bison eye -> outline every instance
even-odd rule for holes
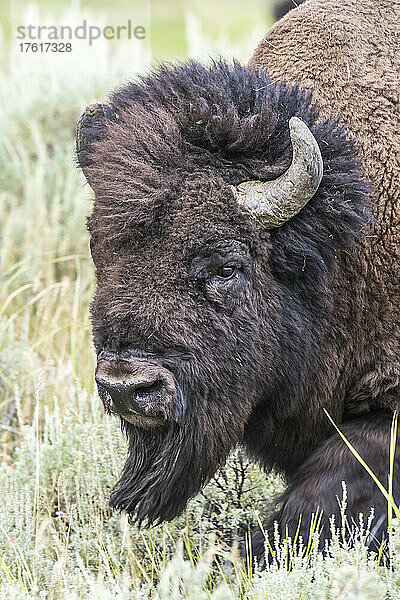
[[[218,270],[217,275],[222,278],[227,280],[228,279],[229,279],[234,275],[236,270],[234,266],[223,266]]]

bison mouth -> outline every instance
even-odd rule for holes
[[[141,427],[145,429],[149,429],[163,427],[167,425],[166,421],[162,418],[144,416],[139,414],[132,411],[132,412],[125,414],[120,415],[121,419],[138,427]]]

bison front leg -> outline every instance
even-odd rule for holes
[[[281,499],[283,508],[271,518],[265,527],[270,541],[274,539],[274,522],[277,521],[281,538],[287,535],[294,539],[297,531],[307,546],[313,515],[319,514],[320,522],[320,546],[323,547],[325,540],[330,537],[330,516],[335,515],[335,525],[341,525],[340,503],[343,496],[343,481],[347,489],[346,528],[346,539],[351,543],[356,528],[360,522],[360,512],[366,523],[373,507],[375,516],[368,541],[370,548],[378,550],[387,533],[388,522],[387,518],[388,508],[386,499],[366,470],[355,457],[339,435],[335,434],[320,445],[305,461],[290,480],[288,489]],[[390,435],[392,415],[383,411],[371,413],[364,417],[343,424],[340,429],[387,490],[390,458]],[[259,563],[264,561],[264,535],[259,528],[252,535],[252,555],[258,558]],[[394,464],[394,480],[393,489],[395,501],[399,501],[400,469],[399,452],[396,452]]]

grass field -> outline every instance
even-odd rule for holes
[[[116,419],[105,417],[93,385],[94,355],[90,339],[88,308],[94,285],[84,219],[90,211],[91,191],[76,167],[74,155],[74,127],[85,104],[105,98],[108,91],[136,72],[146,70],[152,58],[220,53],[245,59],[264,25],[260,2],[252,4],[241,21],[237,2],[226,19],[227,3],[216,3],[214,15],[206,14],[199,3],[189,3],[191,10],[184,12],[180,2],[173,2],[170,15],[159,1],[152,3],[152,42],[133,57],[125,44],[110,45],[100,40],[95,52],[84,45],[77,52],[73,69],[40,56],[37,63],[26,63],[17,53],[9,61],[13,29],[4,25],[0,79],[0,225],[1,229],[0,330],[0,599],[175,599],[324,600],[342,599],[375,600],[400,597],[400,532],[395,521],[391,540],[392,568],[378,565],[375,556],[369,556],[362,541],[367,535],[367,523],[353,549],[348,549],[339,529],[325,558],[304,540],[304,552],[293,552],[290,564],[286,560],[288,541],[284,540],[273,564],[264,572],[251,572],[230,549],[232,542],[270,505],[275,494],[283,488],[283,481],[273,474],[266,476],[237,451],[200,496],[191,501],[185,514],[170,524],[143,531],[128,524],[124,515],[111,514],[106,501],[122,467],[126,445]],[[225,567],[218,567],[213,559],[215,551],[227,559]],[[5,25],[5,12],[0,12],[0,18]]]

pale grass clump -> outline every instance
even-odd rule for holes
[[[120,473],[127,447],[115,418],[105,417],[99,400],[93,393],[94,358],[90,338],[88,308],[94,285],[85,224],[92,193],[76,167],[74,156],[74,126],[85,104],[106,99],[105,93],[136,72],[146,70],[149,56],[135,53],[133,63],[122,45],[111,49],[104,41],[97,49],[98,61],[82,77],[78,68],[68,74],[47,71],[47,64],[36,73],[22,72],[22,63],[13,62],[10,69],[0,64],[0,228],[0,420],[0,599],[92,600],[243,599],[304,600],[373,600],[394,599],[400,596],[400,528],[393,519],[391,529],[391,569],[365,550],[369,524],[359,526],[356,542],[351,549],[344,538],[344,525],[337,530],[332,524],[333,538],[324,555],[317,551],[317,541],[304,540],[296,549],[290,540],[275,541],[279,549],[272,562],[263,572],[238,559],[237,542],[269,507],[275,494],[283,489],[283,481],[273,474],[266,476],[237,450],[204,491],[191,501],[184,515],[169,524],[141,530],[108,508],[108,496]],[[186,14],[190,53],[200,57],[210,54],[247,56],[254,41],[250,35],[245,48],[231,48],[222,37],[211,45],[193,15]],[[81,53],[76,64],[89,65],[94,56]],[[341,519],[345,525],[345,502]]]

